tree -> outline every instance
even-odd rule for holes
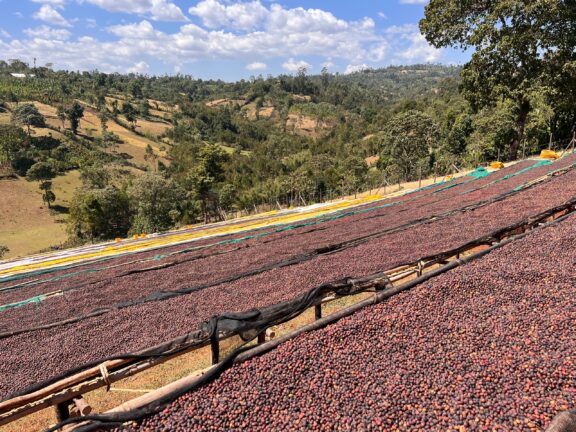
[[[128,89],[133,97],[136,99],[142,99],[143,97],[142,85],[140,81],[138,80],[131,80],[128,86]]]
[[[389,170],[392,166],[395,175],[400,177],[394,180],[415,180],[420,173],[424,175],[431,169],[429,165],[434,148],[437,144],[438,138],[438,130],[432,119],[428,116],[418,111],[411,110],[403,113],[397,114],[387,125],[382,144],[383,149],[378,162],[378,167],[383,170]]]
[[[127,102],[123,103],[122,112],[123,113],[127,121],[131,123],[133,128],[136,126],[138,112],[131,103]]]
[[[7,246],[1,245],[0,246],[0,259],[2,259],[10,250]]]
[[[18,152],[23,146],[27,140],[27,137],[25,133],[20,127],[12,125],[0,125],[0,166],[14,160]]]
[[[145,153],[144,157],[145,161],[150,162],[152,165],[155,170],[156,168],[156,162],[158,158],[158,156],[154,151],[151,145],[149,143],[145,149]]]
[[[173,227],[180,213],[182,203],[186,200],[186,193],[173,180],[165,178],[156,174],[149,173],[138,177],[128,191],[135,216],[131,231],[135,233],[151,233],[165,231]]]
[[[15,108],[12,114],[12,122],[22,126],[26,126],[27,130],[28,137],[32,136],[31,135],[31,127],[44,127],[46,126],[44,117],[33,104],[22,104]]]
[[[573,90],[576,76],[576,60],[574,23],[576,18],[576,3],[572,1],[554,0],[527,1],[521,0],[473,1],[447,0],[431,0],[425,10],[425,17],[420,23],[420,29],[428,41],[438,48],[450,46],[466,49],[475,48],[472,58],[465,66],[462,73],[462,91],[475,109],[492,106],[500,99],[513,100],[516,129],[509,146],[509,158],[515,160],[521,142],[524,138],[528,116],[533,108],[529,94],[543,87],[558,97],[563,88]]]
[[[110,173],[101,165],[90,165],[81,169],[80,174],[80,178],[86,188],[91,189],[102,189],[108,186],[110,181]]]
[[[109,114],[107,109],[104,105],[99,111],[98,113],[98,117],[101,123],[101,130],[103,136],[107,131],[108,129],[108,124]]]
[[[80,120],[84,115],[84,109],[76,100],[66,111],[66,116],[70,122],[72,131],[76,135],[78,131],[79,123],[80,125]]]
[[[62,105],[59,105],[57,108],[57,116],[60,121],[61,121],[62,125],[62,129],[65,129],[65,123],[67,116],[66,112],[66,108]]]
[[[57,175],[56,171],[51,163],[47,162],[37,162],[27,171],[26,178],[29,181],[39,181],[39,189],[41,190],[43,201],[47,204],[48,208],[51,208],[51,203],[54,202],[56,197],[52,191],[52,184],[51,180]]]
[[[138,109],[139,113],[142,117],[146,118],[149,117],[150,114],[148,101],[144,99],[143,99],[139,102]]]
[[[188,188],[191,192],[193,197],[202,202],[202,210],[205,222],[209,222],[210,210],[209,203],[215,201],[217,197],[214,188],[218,182],[222,181],[224,177],[224,164],[229,158],[227,154],[218,146],[214,144],[209,144],[201,148],[198,155],[198,163],[189,173],[187,179]]]
[[[72,199],[70,204],[68,224],[68,232],[72,237],[87,240],[104,240],[127,235],[131,222],[130,200],[126,192],[110,185],[103,188],[93,188],[87,187],[79,188]]]

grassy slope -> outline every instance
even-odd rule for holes
[[[43,203],[36,183],[19,178],[15,180],[0,180],[0,201],[2,205],[0,209],[0,243],[9,247],[10,251],[7,257],[23,256],[60,244],[65,241],[67,237],[63,217],[53,215]],[[59,196],[60,188],[55,188],[55,194]],[[58,200],[56,204],[61,204],[62,200]],[[66,181],[58,179],[60,183]]]
[[[66,240],[66,215],[49,210],[43,203],[36,183],[27,182],[23,177],[12,180],[0,180],[0,222],[0,244],[8,246],[10,251],[5,258],[29,255],[50,247],[59,245]],[[144,159],[146,147],[149,143],[165,163],[165,152],[161,151],[159,144],[145,137],[140,136],[112,121],[108,121],[108,130],[118,135],[124,142],[118,148],[118,153],[126,153],[132,162],[141,165],[148,164]],[[54,204],[55,208],[67,208],[76,188],[81,185],[78,171],[72,171],[54,179],[53,186],[57,198]],[[101,131],[101,123],[93,109],[86,107],[84,117],[80,123],[79,133],[88,136],[99,136]],[[170,124],[159,119],[138,120],[137,130],[155,136],[163,134]],[[62,124],[56,115],[56,107],[40,103],[34,102],[51,127],[61,128]],[[35,136],[51,135],[58,139],[64,138],[62,133],[49,128],[33,128]],[[0,113],[0,124],[10,123],[10,113]],[[139,170],[129,169],[135,173]]]

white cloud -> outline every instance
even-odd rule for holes
[[[159,21],[188,21],[181,9],[169,0],[81,0],[95,5],[110,12],[119,12],[142,15],[149,15],[151,19]]]
[[[420,32],[417,25],[413,24],[406,24],[399,26],[392,26],[386,29],[386,33],[391,35],[395,38],[398,38],[406,44],[406,48],[398,51],[396,62],[433,62],[438,61],[441,57],[442,51],[428,44],[425,38]]]
[[[33,3],[46,4],[61,8],[64,6],[67,0],[31,0]]]
[[[105,41],[90,37],[64,38],[65,33],[31,31],[26,38],[19,40],[0,39],[0,52],[7,58],[19,58],[29,62],[33,57],[50,58],[57,68],[74,69],[98,69],[106,72],[125,71],[142,62],[149,64],[163,64],[170,70],[176,67],[183,71],[185,65],[204,60],[235,60],[248,65],[252,62],[265,64],[283,58],[285,70],[296,73],[299,67],[310,67],[310,58],[319,58],[318,64],[324,63],[331,67],[342,62],[353,67],[365,65],[372,67],[411,62],[431,62],[440,58],[441,52],[428,45],[415,25],[393,26],[380,30],[370,18],[354,21],[341,20],[329,12],[317,9],[285,8],[276,3],[266,4],[256,0],[232,3],[226,0],[202,0],[193,9],[201,24],[186,23],[170,34],[154,27],[151,5],[163,3],[168,5],[168,0],[82,0],[95,4],[147,16],[138,22],[111,26],[106,29],[113,37]],[[224,13],[220,15],[210,16],[205,6],[211,4]],[[231,15],[231,11],[247,11],[245,15]]]
[[[429,0],[400,0],[400,3],[403,4],[427,4]]]
[[[286,70],[293,73],[297,72],[300,70],[306,68],[304,69],[310,70],[313,66],[307,62],[303,60],[298,60],[300,61],[295,60],[291,57],[289,60],[282,64],[282,67]]]
[[[379,11],[381,12],[378,12],[378,15],[380,18],[385,20],[388,19],[387,15],[383,12]]]
[[[0,37],[6,39],[10,39],[11,37],[10,33],[5,30],[1,28],[0,29]]]
[[[127,72],[130,73],[140,74],[144,74],[148,72],[150,68],[148,64],[146,62],[142,61],[137,63],[136,63],[131,67],[127,69]]]
[[[62,8],[65,5],[66,1],[67,0],[32,0],[32,2],[37,3],[44,4],[48,4],[53,6]]]
[[[263,70],[267,69],[267,65],[265,63],[261,62],[254,62],[247,65],[246,64],[246,69],[252,71],[256,71]]]
[[[48,4],[45,4],[41,6],[40,10],[36,12],[33,16],[34,18],[39,20],[44,21],[50,24],[67,27],[71,27],[71,25],[58,11]]]
[[[196,6],[189,8],[189,14],[200,17],[204,26],[211,28],[231,28],[239,30],[252,30],[256,28],[266,19],[269,14],[269,10],[262,5],[259,1],[254,1],[243,3],[236,3],[228,5],[220,2],[219,0],[202,0]]]
[[[336,66],[329,58],[328,60],[322,63],[321,65],[323,68],[330,69]]]
[[[372,69],[371,67],[365,64],[362,64],[354,65],[351,64],[346,67],[344,74],[350,74],[365,71],[363,70],[368,70]]]
[[[35,28],[30,28],[23,30],[26,35],[32,38],[51,40],[63,41],[68,40],[71,34],[68,30],[64,29],[57,29],[51,28],[45,25]]]

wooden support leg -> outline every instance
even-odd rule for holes
[[[420,260],[418,263],[417,271],[417,275],[418,277],[422,276],[423,263]]]
[[[69,405],[69,401],[65,401],[56,405],[55,409],[56,413],[57,421],[60,422],[67,420],[70,416]]]
[[[219,342],[217,334],[214,334],[211,338],[211,346],[212,364],[214,365],[218,363],[219,363],[219,353],[220,355],[219,348]]]
[[[265,342],[266,340],[266,334],[265,332],[258,334],[258,344],[261,344]]]
[[[323,305],[319,304],[315,306],[315,319],[318,320],[322,318],[322,306]]]

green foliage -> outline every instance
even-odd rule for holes
[[[80,178],[85,188],[92,189],[104,189],[109,185],[111,178],[110,174],[103,166],[98,164],[94,164],[83,167],[80,172]]]
[[[151,145],[145,149],[145,158],[163,181],[171,182],[182,198],[175,206],[162,210],[159,223],[146,211],[148,198],[141,201],[130,193],[130,224],[135,230],[149,232],[185,223],[223,219],[226,211],[306,204],[382,185],[382,181],[412,179],[436,172],[442,175],[452,172],[455,166],[467,167],[510,155],[510,146],[518,139],[520,113],[525,112],[522,148],[531,153],[559,141],[563,148],[571,137],[576,118],[575,100],[576,64],[571,53],[543,47],[541,53],[554,56],[562,65],[561,72],[543,56],[541,69],[513,72],[511,66],[520,54],[522,32],[506,30],[488,19],[484,28],[476,21],[486,19],[485,11],[494,7],[503,12],[508,27],[527,21],[522,13],[550,14],[550,26],[557,26],[557,10],[541,11],[536,3],[504,0],[488,3],[431,0],[429,8],[446,5],[449,18],[427,17],[427,36],[439,44],[454,39],[459,30],[467,26],[470,46],[483,38],[478,61],[464,70],[464,79],[460,78],[461,68],[436,65],[395,66],[347,75],[330,74],[327,70],[316,76],[303,71],[297,74],[229,82],[217,80],[197,80],[185,75],[154,77],[93,72],[76,73],[38,68],[37,79],[15,80],[0,71],[0,97],[9,111],[17,100],[38,100],[58,107],[71,105],[77,100],[96,106],[103,125],[101,132],[84,138],[66,130],[62,140],[36,138],[23,141],[19,147],[10,146],[11,163],[22,175],[36,162],[50,162],[58,172],[81,167],[86,189],[101,189],[133,181],[128,171],[113,179],[99,178],[100,168],[113,162],[143,170],[148,168],[113,154],[121,140],[107,129],[107,117],[141,135],[146,128],[135,128],[138,119],[144,117],[151,121],[168,121],[172,126],[160,137],[148,136],[161,148],[167,149],[167,158],[160,158]],[[289,115],[313,119],[319,127],[292,127]],[[564,47],[573,47],[574,32],[557,33]],[[16,62],[6,69],[32,73],[26,64]],[[380,164],[368,169],[364,159],[381,156]],[[270,108],[271,116],[253,116],[254,108]],[[534,27],[525,33],[528,39],[536,37]],[[515,95],[521,95],[528,104],[523,106]],[[110,113],[105,98],[112,98]],[[572,12],[565,8],[565,22]],[[468,21],[457,21],[464,16],[473,17]],[[538,79],[526,78],[537,71]],[[506,73],[513,73],[509,84]],[[531,19],[543,23],[535,14]],[[474,6],[477,11],[466,15]],[[477,40],[472,36],[478,30]]]
[[[429,42],[437,47],[456,46],[463,48],[474,48],[471,61],[466,64],[462,73],[462,91],[474,109],[492,106],[499,100],[503,99],[512,101],[515,121],[515,133],[510,142],[510,159],[516,158],[519,146],[524,137],[527,118],[533,108],[529,95],[535,91],[547,91],[555,99],[574,97],[573,72],[570,67],[576,60],[574,28],[573,23],[576,16],[576,3],[559,0],[543,0],[531,2],[520,0],[501,0],[489,2],[463,2],[456,0],[431,0],[426,7],[425,17],[419,26]],[[562,88],[568,91],[562,96]]]
[[[54,168],[53,164],[46,162],[38,162],[33,165],[28,171],[26,176],[28,181],[35,181],[42,182],[51,180],[58,174]]]
[[[10,251],[8,247],[4,245],[0,245],[0,259],[1,259]]]
[[[130,200],[127,193],[110,185],[103,188],[85,187],[78,189],[70,203],[68,223],[68,231],[73,238],[84,240],[102,240],[126,236],[131,224]]]
[[[388,172],[391,179],[397,181],[408,181],[416,179],[421,174],[425,176],[431,171],[432,156],[438,143],[438,127],[429,116],[417,111],[408,111],[397,115],[389,122],[383,135],[383,149],[378,162],[379,168]]]
[[[138,233],[151,233],[164,231],[168,230],[174,226],[176,221],[180,218],[182,208],[186,206],[186,192],[172,180],[156,174],[149,173],[139,176],[128,190],[134,213],[134,220],[131,228],[131,232]]]
[[[133,128],[134,127],[135,127],[137,121],[137,117],[138,111],[130,102],[124,102],[122,109],[122,113],[123,113],[127,121],[131,123]]]
[[[218,196],[215,190],[215,186],[224,179],[224,164],[228,159],[228,155],[217,145],[212,144],[203,146],[198,153],[197,163],[190,170],[186,179],[186,186],[192,198],[201,202],[205,220],[207,222],[212,212],[217,212],[218,203]]]
[[[22,104],[16,107],[12,113],[12,122],[18,125],[25,126],[29,137],[31,134],[31,127],[45,127],[45,121],[44,117],[33,104]]]
[[[66,110],[66,115],[70,123],[72,131],[76,135],[78,131],[80,120],[84,115],[84,108],[77,101],[73,101],[75,102]]]
[[[27,137],[23,130],[20,127],[12,125],[0,125],[0,164],[13,161],[19,151],[25,144]]]
[[[51,209],[51,204],[55,201],[56,197],[52,189],[52,180],[57,174],[57,173],[52,163],[46,162],[38,162],[33,165],[27,170],[26,177],[28,181],[39,181],[39,188],[41,192],[43,201]]]

